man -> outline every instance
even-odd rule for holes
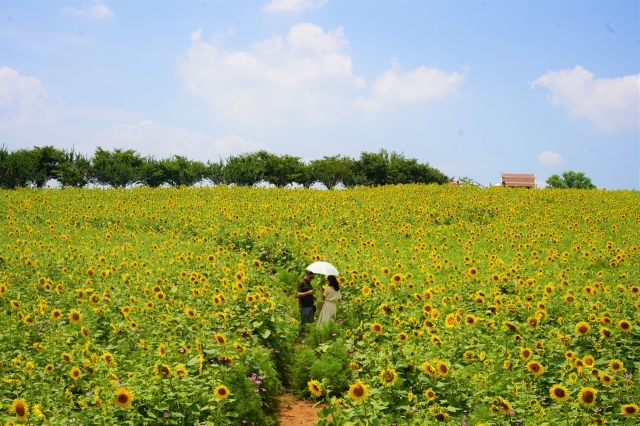
[[[301,320],[299,334],[300,339],[304,339],[305,324],[314,322],[314,308],[315,296],[314,294],[316,290],[311,285],[311,281],[314,279],[315,275],[312,271],[306,271],[304,278],[298,283],[297,290],[297,295]]]

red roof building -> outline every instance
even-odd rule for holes
[[[501,185],[507,187],[517,187],[536,188],[536,178],[535,174],[521,174],[505,173],[501,173]]]

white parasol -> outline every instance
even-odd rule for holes
[[[327,262],[319,261],[321,262],[316,262],[309,265],[305,270],[315,273],[325,275],[325,276],[332,275],[336,276],[339,275],[339,272],[334,266]]]

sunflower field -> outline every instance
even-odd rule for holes
[[[640,400],[640,196],[637,191],[480,189],[466,186],[402,185],[333,191],[238,187],[33,190],[0,191],[0,420],[3,424],[98,425],[276,425],[275,403],[285,384],[299,395],[325,403],[317,425],[548,425],[637,424]],[[298,340],[299,315],[294,295],[306,265],[320,259],[338,266],[342,298],[335,321],[310,329],[304,343]],[[319,275],[313,287],[325,284]]]

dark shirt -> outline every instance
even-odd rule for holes
[[[308,307],[312,307],[314,304],[314,300],[313,293],[306,296],[299,297],[299,307],[303,308]],[[313,289],[310,283],[304,279],[303,279],[298,283],[297,290],[298,293],[304,293],[309,291]]]

